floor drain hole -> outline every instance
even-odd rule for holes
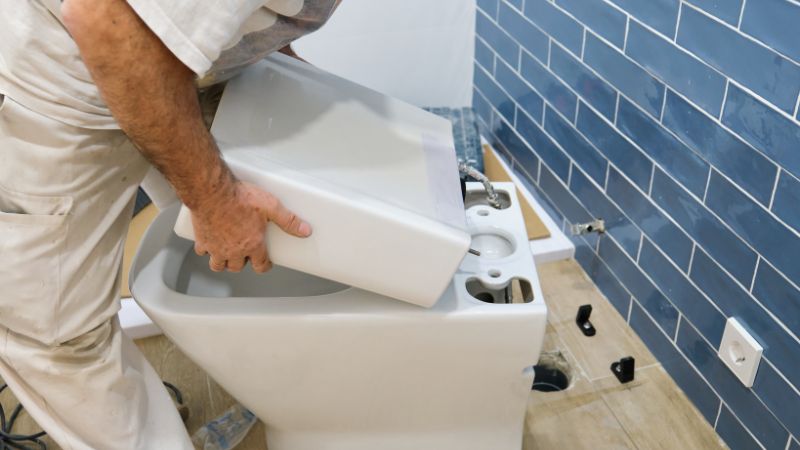
[[[534,365],[534,378],[532,386],[532,390],[542,392],[553,392],[565,390],[569,387],[569,376],[563,371],[549,365]]]

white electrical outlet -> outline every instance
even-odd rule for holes
[[[752,387],[760,362],[763,348],[741,324],[737,319],[731,317],[727,320],[718,352],[719,357],[725,364],[739,379],[747,388]]]

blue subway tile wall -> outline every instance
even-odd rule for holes
[[[577,261],[650,348],[667,371],[731,448],[800,449],[800,277],[800,81],[800,1],[786,0],[480,0],[478,6],[474,102],[484,134],[562,228],[601,216],[607,223],[607,233],[573,238]],[[744,387],[717,357],[717,349],[728,317],[736,317],[765,348],[753,388]]]

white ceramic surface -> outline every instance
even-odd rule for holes
[[[314,232],[310,238],[301,240],[287,235],[271,224],[268,234],[268,246],[274,263],[427,307],[441,295],[468,249],[470,238],[466,232],[450,121],[279,54],[253,66],[228,84],[211,128],[230,167],[239,178],[263,186],[312,225]],[[181,236],[192,239],[190,216],[184,207],[174,229]]]
[[[510,243],[512,247],[490,257],[467,255],[442,296],[429,310],[380,295],[285,268],[276,268],[267,275],[215,273],[192,250],[192,244],[171,233],[178,207],[164,210],[145,234],[131,272],[131,290],[135,299],[171,340],[227,390],[266,423],[269,450],[520,450],[524,418],[533,375],[532,367],[538,360],[546,325],[546,309],[512,183],[495,183],[497,188],[508,193],[512,205],[503,211],[475,205],[466,212],[468,234],[498,235]],[[528,303],[487,303],[475,297],[500,299],[509,294],[502,288],[514,277],[530,285]],[[405,283],[416,284],[420,281],[398,275]],[[478,183],[470,183],[469,190],[483,190]],[[489,248],[503,240],[490,240]]]

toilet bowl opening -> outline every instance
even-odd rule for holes
[[[534,374],[534,378],[531,389],[538,392],[556,392],[565,390],[569,388],[571,383],[571,368],[569,364],[561,351],[548,352],[543,353],[538,363],[533,366]]]
[[[486,303],[501,304],[513,304],[528,303],[534,300],[532,287],[528,280],[521,278],[512,278],[507,284],[497,289],[487,287],[478,279],[471,279],[466,282],[466,288],[469,294],[476,299]],[[497,270],[496,276],[490,271],[490,276],[498,277],[502,274]]]

